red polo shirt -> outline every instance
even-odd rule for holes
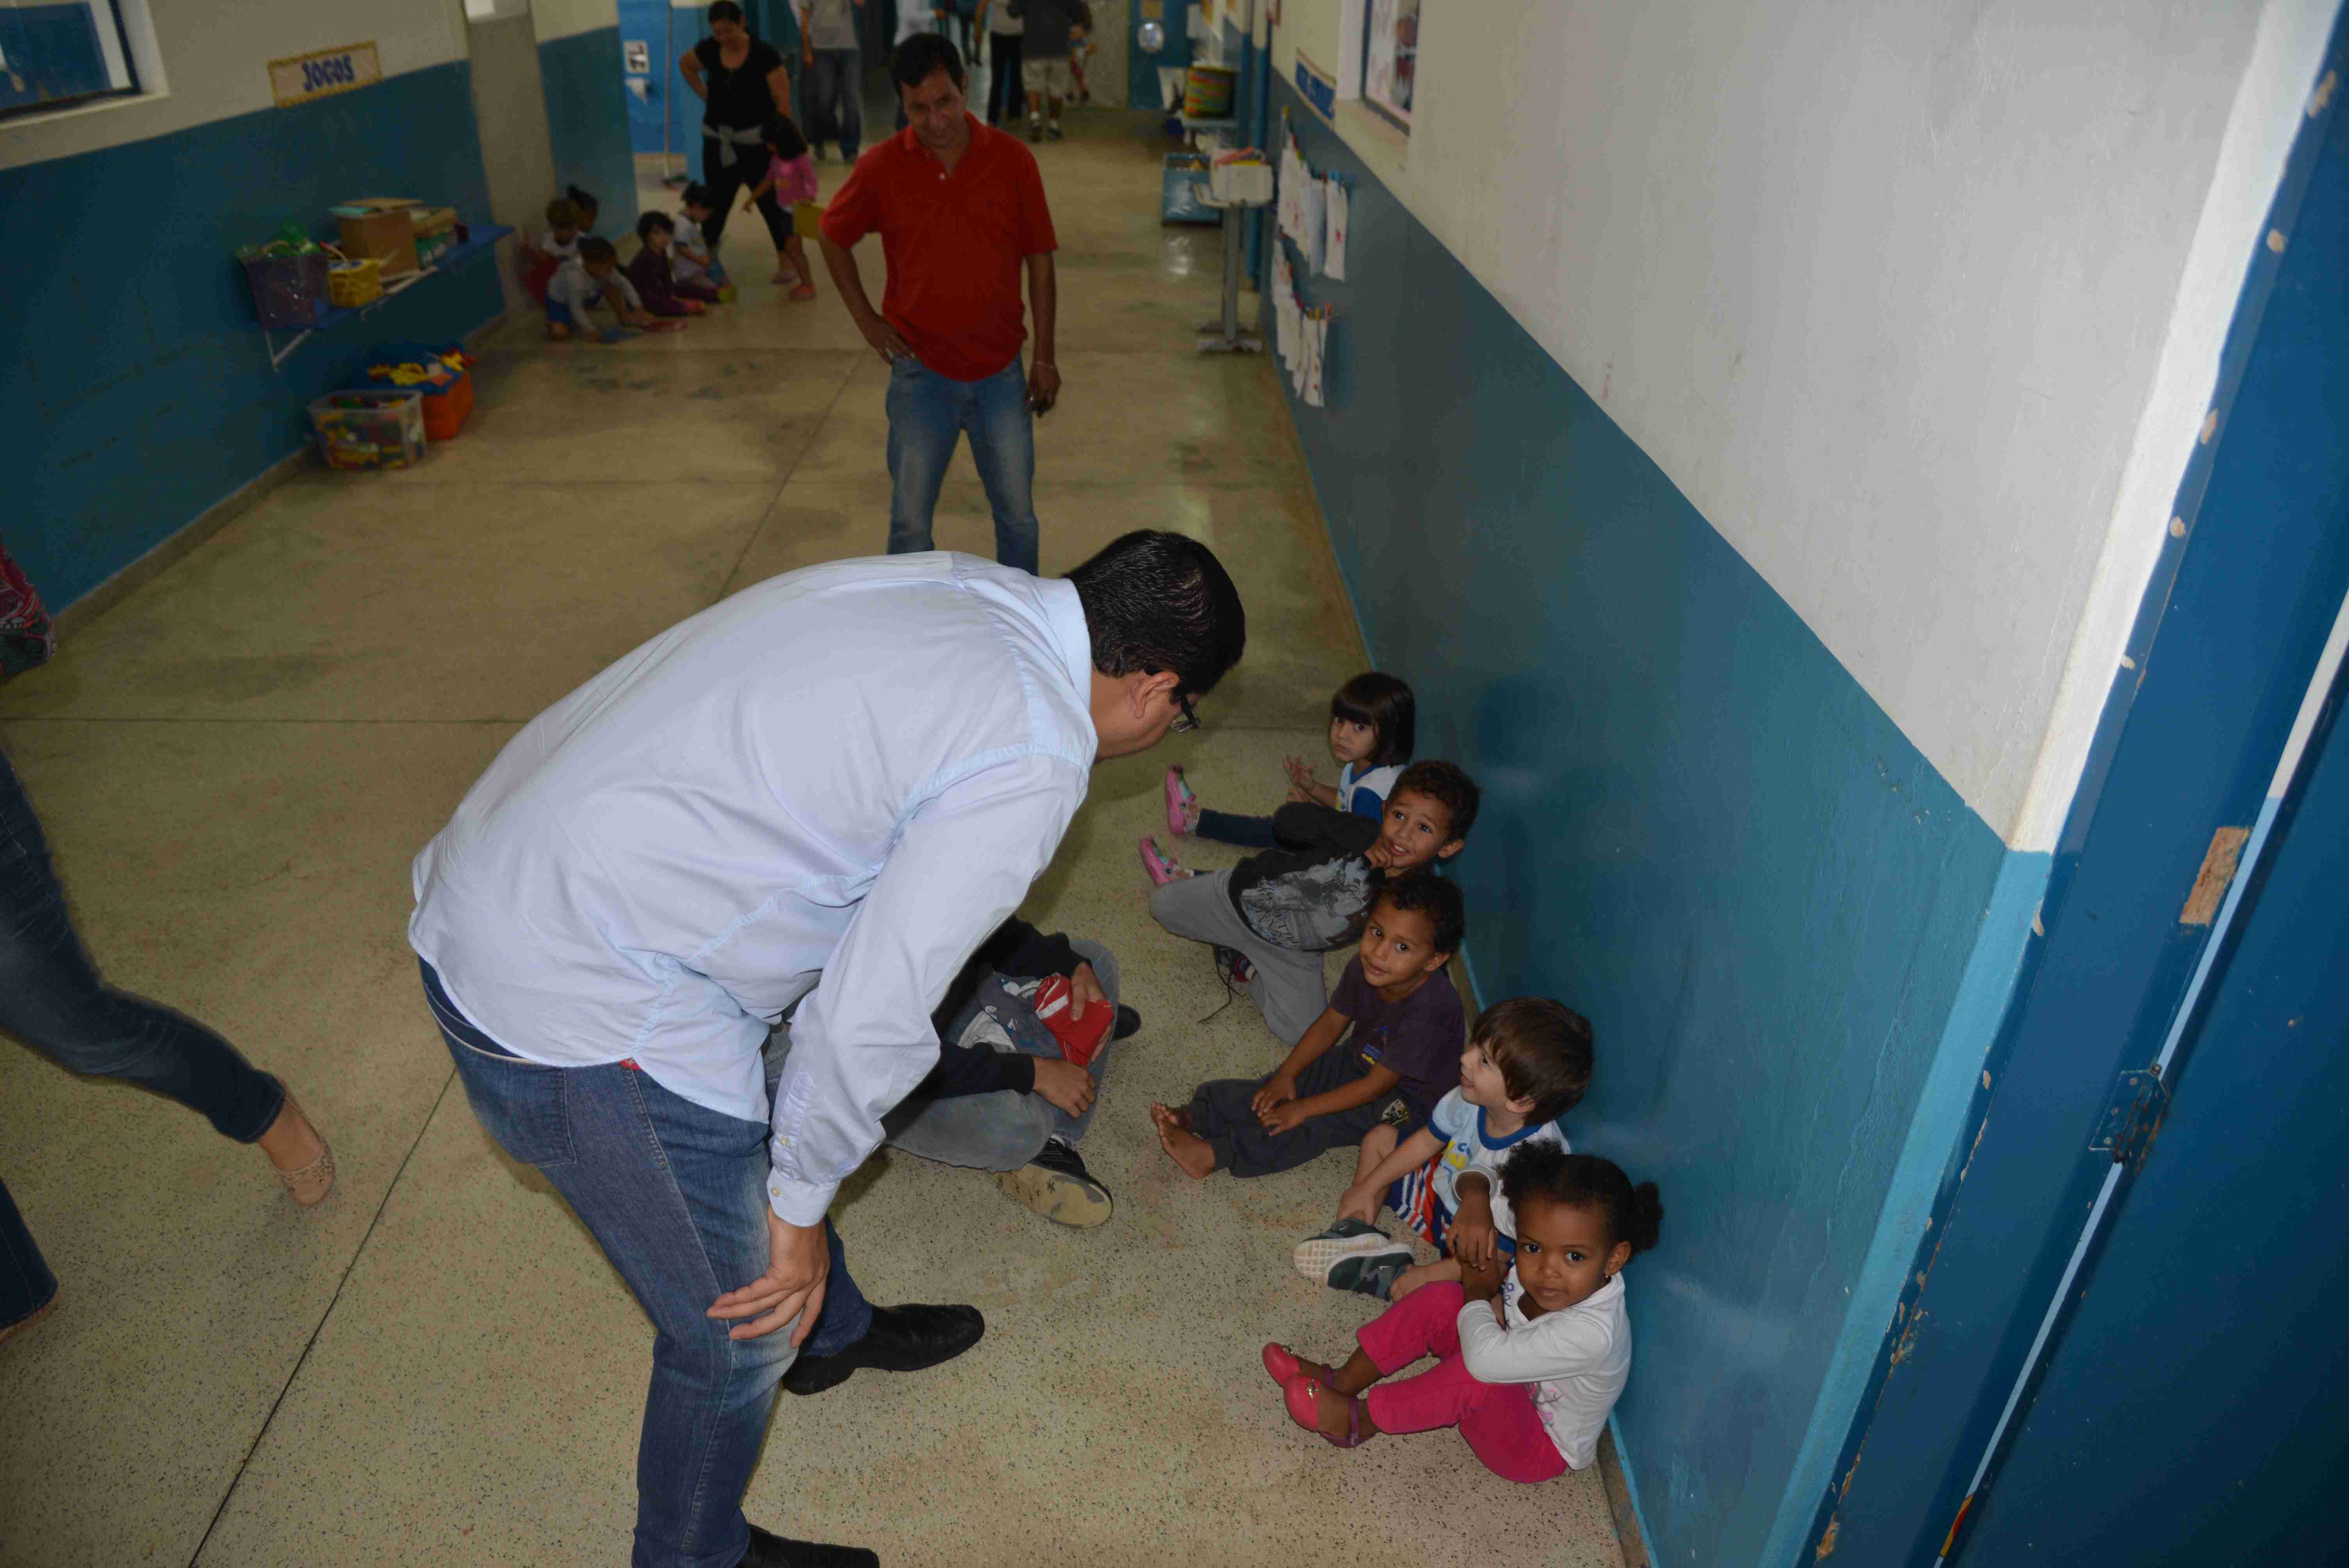
[[[971,142],[951,175],[909,128],[865,151],[827,208],[822,225],[823,237],[845,249],[876,230],[881,235],[887,276],[881,313],[928,367],[956,380],[973,381],[995,375],[1014,359],[1025,339],[1021,284],[1024,258],[1058,249],[1036,160],[1017,138],[988,128],[967,115]]]

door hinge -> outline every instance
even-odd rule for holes
[[[2121,1072],[2099,1121],[2089,1152],[2107,1154],[2115,1164],[2139,1166],[2158,1131],[2168,1109],[2169,1092],[2158,1067]]]

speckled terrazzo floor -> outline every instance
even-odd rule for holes
[[[0,690],[0,734],[48,825],[82,930],[112,978],[209,1019],[291,1083],[337,1147],[343,1184],[312,1214],[279,1201],[262,1162],[168,1101],[67,1077],[15,1046],[0,1046],[0,1167],[64,1284],[59,1312],[0,1352],[0,1563],[11,1564],[622,1563],[628,1554],[634,1443],[651,1332],[585,1235],[534,1174],[506,1162],[476,1125],[421,1006],[403,938],[409,861],[515,726],[643,637],[742,585],[810,562],[878,550],[884,535],[882,374],[832,298],[793,307],[764,284],[688,333],[610,350],[545,347],[529,324],[505,330],[483,368],[472,428],[409,474],[299,477],[79,632],[52,668]],[[839,1215],[857,1276],[874,1299],[977,1302],[990,1331],[971,1355],[923,1376],[862,1375],[818,1399],[783,1399],[746,1506],[773,1529],[873,1545],[895,1566],[1454,1560],[1614,1567],[1621,1561],[1597,1474],[1521,1490],[1487,1476],[1451,1434],[1390,1440],[1342,1456],[1289,1427],[1255,1356],[1267,1336],[1334,1354],[1371,1308],[1295,1277],[1288,1246],[1323,1222],[1351,1166],[1334,1158],[1269,1181],[1188,1182],[1157,1151],[1144,1109],[1204,1078],[1267,1070],[1278,1053],[1246,1000],[1201,1023],[1223,997],[1204,953],[1149,922],[1133,843],[1158,820],[1158,769],[1179,760],[1213,804],[1268,806],[1284,751],[1317,752],[1321,704],[1362,658],[1278,389],[1263,362],[1198,358],[1187,342],[1213,304],[1214,232],[1158,227],[1156,143],[1105,114],[1040,152],[1061,238],[1063,406],[1039,430],[1045,570],[1062,570],[1130,526],[1175,526],[1219,547],[1251,609],[1248,661],[1203,708],[1204,731],[1096,772],[1092,798],[1027,913],[1112,946],[1146,1027],[1117,1055],[1086,1158],[1118,1197],[1115,1221],[1090,1233],[1053,1228],[973,1174],[885,1155],[854,1181]],[[941,545],[991,551],[984,503],[965,458],[941,506]],[[735,227],[729,260],[761,277],[752,224]]]

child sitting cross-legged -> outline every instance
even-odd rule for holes
[[[719,299],[716,287],[706,281],[691,281],[678,274],[673,264],[674,220],[657,211],[643,212],[636,226],[641,247],[624,270],[648,314],[671,318],[700,315]]]
[[[1307,1278],[1381,1299],[1398,1299],[1426,1284],[1459,1280],[1463,1262],[1485,1266],[1506,1262],[1515,1244],[1515,1220],[1497,1180],[1502,1161],[1515,1150],[1538,1141],[1568,1147],[1557,1119],[1587,1092],[1593,1068],[1592,1031],[1584,1017],[1552,999],[1522,996],[1499,1003],[1479,1015],[1460,1060],[1459,1084],[1440,1100],[1423,1129],[1398,1140],[1395,1129],[1376,1128],[1363,1140],[1354,1181],[1340,1197],[1334,1225],[1298,1245],[1293,1263]],[[1432,1264],[1413,1266],[1412,1247],[1372,1223],[1383,1201],[1428,1243],[1452,1255]]]
[[[1590,1465],[1607,1417],[1628,1380],[1632,1351],[1620,1273],[1632,1256],[1657,1244],[1663,1212],[1654,1183],[1633,1184],[1613,1162],[1543,1141],[1517,1149],[1501,1167],[1502,1188],[1517,1218],[1519,1245],[1506,1267],[1463,1264],[1459,1282],[1430,1284],[1402,1298],[1357,1332],[1358,1347],[1340,1367],[1305,1361],[1278,1344],[1266,1344],[1261,1356],[1293,1421],[1340,1448],[1356,1447],[1376,1435],[1457,1427],[1480,1462],[1502,1479],[1533,1484]],[[1398,1382],[1381,1381],[1431,1355],[1437,1366]]]
[[[1476,815],[1481,792],[1463,769],[1444,760],[1413,763],[1396,780],[1377,820],[1304,801],[1285,805],[1272,819],[1278,847],[1251,855],[1231,869],[1195,875],[1161,852],[1153,840],[1142,841],[1143,865],[1157,886],[1150,900],[1150,912],[1165,930],[1211,945],[1219,970],[1245,983],[1273,1034],[1294,1046],[1322,1014],[1327,1002],[1321,953],[1353,944],[1373,898],[1385,882],[1459,853]]]
[[[1463,1026],[1463,1009],[1444,969],[1463,935],[1462,900],[1456,887],[1424,870],[1388,883],[1373,903],[1357,947],[1327,1007],[1273,1074],[1264,1079],[1217,1079],[1200,1085],[1186,1108],[1151,1107],[1163,1148],[1186,1174],[1202,1179],[1220,1168],[1240,1177],[1266,1175],[1301,1164],[1329,1149],[1360,1143],[1374,1128],[1417,1126],[1448,1085]]]

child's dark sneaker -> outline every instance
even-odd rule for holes
[[[1351,1218],[1343,1219],[1296,1245],[1292,1262],[1301,1275],[1319,1284],[1326,1281],[1330,1268],[1342,1258],[1390,1252],[1402,1245],[1407,1253],[1408,1247],[1375,1226]]]
[[[1384,1302],[1395,1280],[1413,1264],[1413,1254],[1408,1247],[1390,1243],[1390,1250],[1374,1253],[1352,1253],[1340,1257],[1328,1270],[1323,1282],[1331,1288],[1361,1294]]]
[[[1237,950],[1226,946],[1217,945],[1213,948],[1214,958],[1218,976],[1229,991],[1247,985],[1253,977],[1253,968],[1247,957]]]

